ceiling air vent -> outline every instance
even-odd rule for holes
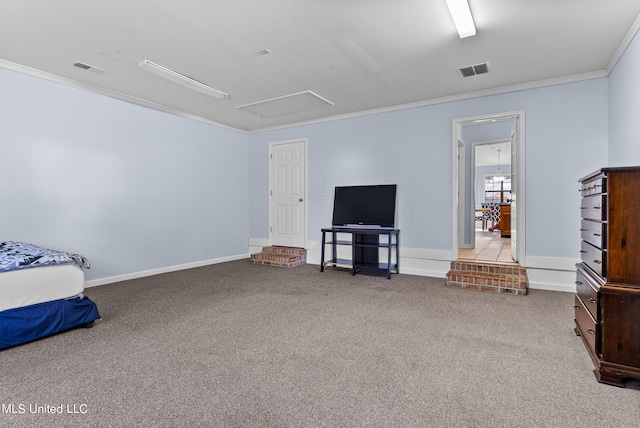
[[[462,67],[457,69],[460,75],[464,78],[473,76],[487,73],[489,72],[488,63],[486,62],[484,63],[478,64],[470,66]]]
[[[77,62],[73,64],[73,65],[84,70],[87,70],[98,74],[102,74],[106,73],[106,70],[100,68],[95,66],[80,62]]]

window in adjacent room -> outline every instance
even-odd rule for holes
[[[497,181],[493,180],[493,174],[485,175],[484,180],[484,203],[499,203],[510,202],[511,198],[511,179],[508,177],[501,181]]]

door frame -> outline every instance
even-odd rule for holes
[[[458,216],[464,218],[466,207],[466,201],[464,197],[460,198],[461,191],[464,192],[464,184],[466,181],[466,172],[464,166],[466,163],[466,156],[465,143],[459,139],[457,143],[458,150],[457,159],[458,183],[454,188],[458,190],[456,196],[459,202],[458,207]],[[464,238],[464,234],[465,226],[464,222],[459,222],[458,231],[458,247],[465,247]]]
[[[458,172],[458,168],[460,131],[463,126],[477,124],[483,122],[515,119],[516,139],[515,159],[511,160],[513,169],[515,165],[515,175],[512,179],[512,188],[516,190],[517,200],[517,208],[516,253],[518,257],[518,264],[526,267],[526,238],[525,233],[526,229],[525,208],[526,195],[525,152],[525,110],[518,110],[509,112],[489,114],[470,117],[456,118],[452,120],[452,226],[452,260],[458,260],[459,229],[459,206],[458,195],[461,184]]]
[[[471,143],[471,160],[470,164],[471,174],[471,206],[475,207],[477,206],[476,193],[476,186],[479,184],[476,179],[477,175],[476,154],[476,150],[478,146],[489,145],[493,145],[510,142],[510,153],[512,143],[511,138],[500,139],[483,141],[479,141]],[[469,224],[464,226],[469,226],[472,232],[475,230],[475,215],[472,215]],[[476,233],[471,233],[470,248],[475,248],[475,234]],[[509,156],[509,166],[511,161],[511,156]],[[461,223],[464,224],[464,218],[463,216]]]
[[[304,147],[304,201],[304,214],[303,219],[304,223],[301,228],[303,237],[302,248],[307,248],[307,240],[308,208],[308,138],[296,138],[298,139],[293,139],[271,142],[269,143],[267,160],[268,164],[268,216],[269,238],[269,244],[273,245],[273,200],[271,196],[272,188],[272,173],[271,169],[272,165],[271,160],[274,147],[287,144],[302,143]]]

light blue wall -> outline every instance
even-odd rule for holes
[[[0,210],[0,240],[19,240],[85,255],[92,263],[86,279],[102,278],[248,253],[249,205],[247,197],[249,186],[247,135],[138,106],[0,68],[0,156],[2,167],[2,206]],[[106,252],[100,252],[100,244],[106,244]]]
[[[624,54],[614,69],[610,74],[609,81],[609,166],[628,166],[640,164],[640,37],[636,34],[635,38],[627,48]]]
[[[451,225],[451,122],[444,110],[434,108],[431,114],[424,117],[423,109],[415,109],[330,122],[263,133],[251,145],[250,169],[253,183],[268,175],[268,142],[308,137],[308,210],[307,237],[308,241],[320,241],[320,228],[330,226],[331,220],[334,188],[339,185],[398,184],[398,211],[397,226],[403,230],[403,246],[417,246],[422,242],[429,243],[426,248],[438,249],[447,248]],[[252,195],[251,238],[268,238],[268,198],[259,196],[267,194],[267,182],[260,186],[256,186]]]
[[[473,144],[471,143],[503,139],[510,139],[515,120],[506,120],[504,121],[492,122],[469,125],[463,125],[464,141],[467,144]]]
[[[402,247],[436,250],[452,250],[452,119],[521,110],[526,113],[526,256],[578,258],[579,230],[577,179],[608,163],[608,153],[620,163],[640,163],[637,143],[638,86],[631,76],[638,73],[638,42],[634,41],[610,77],[606,78],[358,117],[248,135],[166,114],[0,68],[0,140],[4,178],[2,210],[0,214],[0,240],[22,240],[84,254],[94,263],[87,279],[101,278],[247,253],[249,238],[268,239],[268,142],[308,138],[308,241],[320,241],[320,229],[330,224],[335,185],[398,183],[398,226],[402,231]],[[613,110],[632,111],[634,116],[609,116],[609,100]],[[98,252],[102,243],[107,244],[107,253]],[[621,123],[614,131],[608,123]]]
[[[398,183],[398,226],[402,231],[402,243],[404,247],[452,251],[452,120],[456,118],[523,110],[526,116],[526,252],[527,256],[578,258],[579,226],[577,180],[607,161],[607,78],[587,81],[360,117],[260,133],[251,137],[249,162],[252,183],[261,183],[252,187],[251,198],[250,237],[268,239],[268,158],[268,143],[298,138],[308,138],[308,241],[320,241],[320,228],[330,225],[333,188],[338,185],[387,183]],[[320,198],[323,193],[328,195],[327,199]]]

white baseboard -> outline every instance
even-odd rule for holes
[[[239,255],[226,257],[201,261],[190,263],[165,267],[115,276],[86,281],[85,284],[85,288],[103,285],[122,281],[140,278],[159,274],[193,268],[243,259],[249,258],[250,254]]]
[[[561,258],[539,257],[528,256],[526,262],[529,289],[535,289],[575,293],[575,265],[580,260]],[[400,274],[445,278],[449,270],[452,257],[452,251],[409,248],[401,248],[400,267]],[[170,272],[248,258],[254,253],[260,252],[263,247],[271,245],[268,239],[249,239],[249,253],[238,255],[166,267],[116,276],[86,281],[85,287],[91,287]],[[321,253],[320,242],[307,242],[307,263],[320,266]]]
[[[263,247],[266,247],[271,245],[269,239],[260,239],[252,238],[250,239],[249,240],[249,250],[250,254],[258,253],[262,251]]]
[[[531,268],[536,269],[550,270],[569,271],[576,272],[576,264],[580,263],[580,259],[559,258],[543,257],[531,256],[527,256],[526,261],[527,269]]]
[[[531,268],[527,267],[527,274],[529,286],[530,289],[534,289],[554,291],[573,293],[577,292],[575,283],[576,279],[576,275],[575,271],[565,271]]]
[[[575,265],[580,260],[563,258],[537,257],[527,257],[527,266],[528,288],[533,289],[575,293]],[[401,248],[400,267],[400,273],[421,276],[426,276],[438,278],[446,278],[446,274],[450,269],[450,265],[453,256],[451,251],[410,248]],[[307,263],[320,265],[320,242],[307,242]]]

